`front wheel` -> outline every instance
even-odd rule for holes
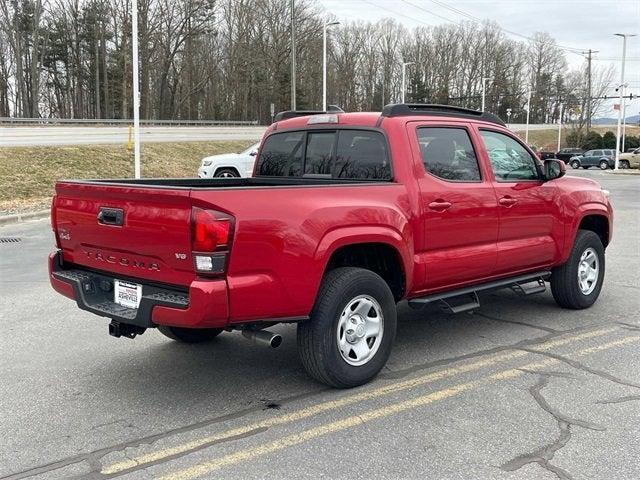
[[[624,169],[629,169],[630,167],[630,165],[628,161],[626,160],[621,160],[619,163],[619,168]]]
[[[572,160],[570,164],[573,169],[578,169],[580,166],[580,162],[576,160],[573,161]]]
[[[606,160],[602,160],[599,164],[600,169],[603,170],[607,170],[609,168],[609,164]]]
[[[351,388],[366,383],[375,377],[384,366],[390,354],[396,331],[396,306],[394,297],[387,283],[377,273],[361,268],[346,267],[333,270],[325,275],[309,320],[299,323],[297,333],[297,341],[300,358],[307,372],[318,381],[337,388]]]
[[[605,265],[604,247],[599,236],[592,231],[584,230],[578,230],[570,256],[566,263],[553,269],[550,282],[553,296],[557,304],[563,308],[576,309],[582,309],[587,308],[594,304],[600,293],[604,279]]]
[[[209,328],[200,329],[196,328],[186,328],[167,326],[158,326],[158,331],[170,339],[184,343],[200,343],[210,341],[221,333],[223,329]]]

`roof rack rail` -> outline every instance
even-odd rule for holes
[[[315,115],[331,113],[345,113],[343,109],[335,105],[330,105],[327,107],[327,111],[303,111],[299,110],[293,111],[283,111],[276,114],[274,118],[274,123],[279,121],[297,117]]]
[[[503,126],[507,126],[499,117],[491,113],[466,108],[452,105],[409,103],[401,104],[389,104],[384,107],[380,116],[387,117],[418,115],[446,116],[471,118],[497,124]]]

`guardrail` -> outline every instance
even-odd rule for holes
[[[33,125],[75,125],[131,125],[134,121],[130,119],[73,119],[51,118],[24,118],[0,117],[0,125],[12,124]],[[140,125],[193,126],[255,126],[259,125],[258,120],[250,121],[218,120],[140,120]]]

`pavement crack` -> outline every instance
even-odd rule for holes
[[[510,320],[504,319],[490,315],[484,314],[485,313],[474,312],[473,314],[493,321],[512,324],[523,326],[530,328],[536,329],[550,333],[558,333],[558,330],[548,327],[541,326],[519,321],[514,320]]]
[[[617,323],[623,327],[621,328],[624,328],[628,330],[640,331],[640,324],[633,324],[619,321],[615,323]]]
[[[531,353],[545,356],[557,360],[577,369],[623,386],[640,389],[640,385],[633,382],[621,379],[607,372],[590,367],[576,360],[566,357],[562,355],[546,351],[535,350],[535,349],[524,347],[520,347],[521,350]]]
[[[546,370],[544,371],[532,370],[525,368],[518,368],[517,370],[534,375],[543,375],[553,377],[573,379],[577,379],[577,377],[573,374],[565,372]]]
[[[570,418],[552,407],[549,404],[540,391],[548,385],[551,375],[540,373],[535,384],[529,388],[530,393],[540,408],[551,415],[557,422],[559,430],[559,435],[555,440],[530,453],[520,455],[500,466],[501,470],[512,472],[517,470],[528,464],[536,463],[543,468],[556,475],[560,480],[572,480],[570,473],[560,467],[551,463],[556,453],[566,445],[570,440],[572,435],[571,428],[574,425],[593,430],[602,431],[606,429],[582,420]]]
[[[627,402],[632,401],[636,401],[640,400],[640,395],[630,395],[628,396],[624,396],[611,399],[604,400],[600,400],[595,403],[599,404],[615,404]]]

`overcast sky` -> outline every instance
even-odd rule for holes
[[[547,31],[554,37],[558,45],[585,50],[596,50],[594,66],[616,65],[617,73],[610,94],[616,94],[613,90],[620,81],[620,61],[622,54],[622,39],[613,33],[640,33],[640,0],[454,0],[319,0],[325,9],[342,21],[356,20],[375,21],[389,16],[409,27],[444,24],[448,21],[457,22],[470,19],[437,3],[443,3],[460,11],[478,18],[496,21],[503,28],[529,37],[537,31]],[[640,95],[640,36],[627,40],[626,80],[632,93]],[[578,68],[584,60],[579,54],[567,53],[566,57],[571,68]],[[632,104],[627,103],[627,116],[640,113],[640,100],[634,100]],[[599,116],[616,116],[611,102]],[[518,39],[518,37],[508,34],[510,38]]]

